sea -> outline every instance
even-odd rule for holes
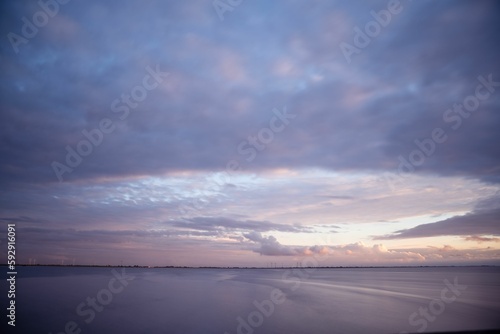
[[[7,295],[8,283],[5,279],[1,282],[3,318],[2,333],[98,334],[103,333],[186,333],[243,334],[264,333],[401,333],[446,332],[492,329],[500,329],[500,267],[422,267],[380,268],[165,268],[25,266],[18,267],[15,285],[15,327],[8,324]]]

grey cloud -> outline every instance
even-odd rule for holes
[[[280,14],[272,17],[273,33],[269,35],[267,25],[255,25],[266,3],[259,1],[231,14],[245,19],[244,26],[229,20],[223,29],[207,2],[174,3],[156,2],[154,7],[132,2],[117,6],[111,2],[91,2],[84,6],[73,1],[64,7],[64,18],[74,35],[69,41],[50,39],[52,32],[48,27],[26,46],[32,51],[14,55],[7,39],[2,40],[2,101],[0,151],[4,157],[0,169],[3,182],[57,182],[50,165],[54,161],[64,161],[66,144],[74,147],[82,138],[81,130],[95,128],[103,117],[111,118],[118,128],[65,179],[72,182],[96,178],[162,174],[179,170],[222,170],[230,159],[237,158],[248,169],[320,167],[338,170],[396,170],[399,154],[409,154],[415,147],[413,140],[426,138],[434,127],[443,125],[441,113],[473,91],[477,75],[491,74],[500,81],[500,74],[495,72],[499,50],[496,33],[499,24],[493,14],[499,5],[495,2],[442,1],[439,5],[424,1],[410,4],[347,68],[338,48],[339,41],[352,39],[352,25],[360,25],[371,18],[368,12],[386,7],[386,2],[372,2],[369,6],[358,4],[317,4],[309,6],[298,3],[281,4],[266,12]],[[465,175],[498,182],[498,127],[500,120],[496,112],[500,95],[496,92],[457,132],[449,132],[450,137],[418,171],[430,173]],[[271,108],[284,106],[299,118],[284,131],[276,135],[275,141],[249,165],[236,151],[239,143],[269,121]],[[111,102],[140,82],[146,65],[157,65],[172,74],[158,90],[151,91],[124,122],[109,110]],[[20,21],[10,18],[0,26],[5,34],[19,29]],[[19,5],[4,5],[6,11],[25,16],[32,9]],[[294,66],[290,72],[276,73],[274,67],[282,61],[290,61]],[[331,22],[338,11],[351,18],[333,27]],[[321,31],[310,20],[320,12],[326,15],[317,17],[319,26],[345,32]],[[322,81],[312,81],[313,75],[322,75]]]
[[[239,220],[223,217],[193,217],[195,218],[186,219],[182,221],[167,222],[168,225],[180,228],[184,228],[193,230],[210,231],[236,231],[241,230],[263,232],[271,231],[290,232],[297,232],[306,233],[311,231],[310,228],[297,226],[281,224],[278,224],[266,221],[243,220]]]
[[[251,232],[243,235],[245,238],[258,244],[259,246],[258,248],[254,248],[253,251],[258,253],[262,255],[273,256],[300,256],[316,254],[325,254],[328,248],[319,246],[305,247],[300,247],[288,246],[280,244],[274,236],[270,236],[266,237],[259,232]]]
[[[374,237],[375,240],[384,240],[429,237],[451,235],[466,236],[477,235],[475,236],[486,235],[491,235],[500,236],[500,210],[499,201],[500,197],[497,193],[496,195],[479,202],[474,210],[462,216],[456,216],[443,220],[437,222],[419,225],[413,228],[403,230],[399,230],[390,235],[380,236]]]
[[[259,248],[254,250],[262,255],[270,255],[287,256],[296,255],[299,253],[295,249],[282,245],[277,241],[275,237],[271,236],[267,237],[263,237],[259,232],[253,232],[245,234],[244,233],[244,237],[259,244],[260,244]]]

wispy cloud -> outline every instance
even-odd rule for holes
[[[478,243],[489,242],[500,242],[500,238],[488,237],[483,237],[475,235],[471,235],[473,236],[468,236],[464,238],[467,241],[473,241]]]

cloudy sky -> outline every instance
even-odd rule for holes
[[[1,260],[5,263],[7,223],[16,223],[18,263],[52,263],[217,266],[243,266],[293,265],[302,261],[324,265],[500,264],[500,46],[498,39],[500,6],[497,1],[316,1],[312,0],[268,1],[264,0],[128,1],[2,1],[0,27],[0,134]]]

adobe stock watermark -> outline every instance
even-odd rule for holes
[[[286,301],[286,294],[281,289],[273,288],[270,293],[269,299],[265,299],[262,301],[254,300],[252,303],[255,309],[249,313],[246,317],[238,316],[236,319],[237,323],[236,332],[238,334],[252,334],[255,330],[263,325],[266,319],[273,315],[277,307]],[[312,273],[316,271],[319,263],[315,255],[310,258],[306,258],[306,261],[310,259],[310,263],[301,262],[301,268],[287,269],[282,275],[281,280],[284,284],[291,284],[290,291],[294,291],[299,288],[303,280],[309,278]],[[226,330],[223,334],[229,334]]]
[[[271,109],[273,114],[268,123],[268,127],[264,127],[238,144],[237,149],[237,153],[241,156],[245,157],[245,162],[250,163],[256,159],[259,152],[263,151],[274,141],[276,134],[281,133],[291,122],[297,115],[291,114],[287,112],[287,108],[285,105],[282,110],[275,108]],[[223,188],[225,184],[229,183],[234,173],[243,169],[243,163],[235,159],[231,159],[226,163],[225,170],[221,173],[213,173],[213,178],[216,184],[211,191],[219,191]],[[207,204],[199,199],[189,204],[185,204],[179,207],[180,214],[184,215],[193,210],[199,211]]]
[[[20,51],[19,47],[24,44],[26,44],[32,39],[36,37],[40,29],[47,25],[51,19],[57,15],[60,9],[60,5],[66,4],[71,0],[39,0],[38,3],[40,10],[36,11],[31,18],[31,20],[25,16],[21,17],[22,25],[20,31],[21,35],[13,32],[8,32],[7,37],[15,53],[18,54]]]
[[[264,324],[265,320],[273,315],[278,305],[283,304],[286,300],[286,295],[281,289],[275,288],[270,293],[270,297],[260,302],[254,299],[253,303],[255,310],[246,315],[246,319],[241,316],[236,317],[237,325],[236,334],[252,334],[258,328]],[[310,277],[317,270],[322,259],[322,253],[314,253],[300,260],[300,268],[297,264],[297,268],[289,268],[284,271],[281,277],[281,282],[290,286],[288,291],[293,292],[300,288],[301,284]],[[320,244],[330,245],[333,240],[331,233],[322,236]],[[223,334],[229,334],[227,331]]]
[[[212,5],[220,20],[220,21],[224,21],[224,15],[227,11],[231,12],[243,2],[243,0],[213,0]]]
[[[440,314],[441,315],[446,309],[446,305],[454,302],[462,293],[467,287],[466,285],[462,285],[458,283],[458,279],[456,276],[453,283],[449,282],[446,278],[443,282],[446,287],[442,289],[439,297],[432,300],[428,303],[427,307],[423,306],[419,307],[419,309],[411,314],[408,319],[409,325],[413,327],[418,327],[417,332],[422,333],[428,328],[429,322],[434,322]],[[403,331],[399,334],[406,334],[409,332]]]
[[[436,127],[430,133],[428,137],[421,140],[417,139],[414,140],[415,147],[405,158],[402,154],[397,157],[399,163],[396,176],[384,176],[391,189],[395,189],[395,183],[403,184],[405,176],[412,173],[419,167],[423,165],[427,159],[435,153],[439,145],[445,143],[448,138],[447,130],[442,127]],[[474,93],[467,96],[463,99],[461,103],[454,103],[452,107],[447,109],[443,112],[442,119],[453,131],[457,131],[462,125],[464,119],[468,119],[480,107],[481,103],[489,99],[500,85],[500,81],[493,81],[493,74],[489,74],[486,79],[483,75],[476,77],[479,83],[476,87]]]
[[[377,12],[373,10],[369,14],[375,19],[366,23],[363,31],[360,27],[356,26],[353,28],[354,34],[352,45],[343,41],[338,45],[341,51],[348,64],[350,64],[352,60],[351,58],[354,54],[358,54],[372,42],[372,40],[379,36],[383,28],[387,27],[391,23],[392,17],[402,12],[403,8],[400,0],[390,0],[387,4],[387,9],[383,9]]]
[[[113,301],[114,295],[121,293],[128,285],[130,281],[135,279],[135,276],[126,274],[125,272],[125,268],[123,268],[121,273],[114,269],[111,272],[113,276],[108,282],[107,287],[98,291],[95,297],[87,297],[86,300],[77,305],[74,312],[79,316],[83,318],[82,320],[87,324],[89,324],[96,318],[96,312],[99,313],[103,311],[107,305],[108,305]],[[64,330],[56,333],[57,334],[80,334],[82,330],[78,323],[74,321],[68,321],[64,326]],[[48,333],[52,334],[52,332]]]
[[[102,118],[99,122],[97,127],[90,130],[84,129],[81,133],[85,139],[81,139],[74,147],[67,145],[66,150],[65,164],[58,161],[52,161],[51,166],[59,182],[63,182],[65,173],[71,173],[82,163],[84,158],[92,154],[95,148],[101,145],[106,134],[111,134],[116,128],[115,124],[111,118]],[[138,107],[147,97],[149,92],[157,88],[170,73],[160,71],[158,64],[154,71],[149,65],[144,69],[147,73],[143,78],[141,84],[133,87],[129,93],[122,93],[120,97],[112,101],[110,108],[113,113],[119,114],[118,118],[122,121],[129,117],[130,111]]]

